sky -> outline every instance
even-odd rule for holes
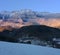
[[[25,9],[30,9],[34,11],[45,12],[60,12],[60,0],[0,0],[0,11],[11,11]]]

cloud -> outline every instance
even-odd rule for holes
[[[16,23],[12,21],[13,22],[9,21],[6,21],[0,20],[0,31],[2,31],[6,29],[10,29],[9,28],[9,26],[13,28],[20,28],[24,26],[35,25],[44,25],[57,28],[60,28],[60,19],[56,18],[48,18],[50,19],[42,18],[37,18],[33,19],[29,19],[29,21],[25,22],[24,23],[21,19],[17,20],[20,22]],[[2,27],[3,25],[3,29]],[[7,26],[8,28],[6,28]]]
[[[40,25],[45,25],[53,27],[59,27],[60,25],[60,19],[56,18],[50,18],[48,19],[42,18],[38,19],[37,18],[37,23],[42,24]]]

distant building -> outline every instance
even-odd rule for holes
[[[53,40],[55,47],[56,47],[60,48],[60,38],[53,38]]]

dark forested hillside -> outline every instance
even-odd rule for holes
[[[11,42],[15,42],[19,43],[21,41],[18,39],[27,38],[28,36],[28,41],[30,37],[31,39],[31,37],[35,39],[36,38],[40,40],[46,41],[50,41],[52,45],[53,44],[56,42],[53,42],[53,41],[54,38],[59,39],[60,39],[60,29],[50,27],[42,25],[32,25],[30,26],[25,26],[18,29],[14,29],[10,31],[9,30],[5,30],[2,32],[0,32],[0,41],[6,41]],[[29,41],[29,43],[30,43],[30,42]],[[60,45],[59,44],[59,46],[60,46]]]
[[[44,25],[31,25],[31,26],[25,26],[19,29],[13,29],[12,31],[9,31],[9,30],[4,30],[3,32],[0,32],[0,37],[3,36],[3,37],[12,37],[12,38],[19,38],[23,36],[29,35],[28,36],[34,36],[34,37],[37,37],[42,39],[47,39],[47,40],[56,37],[56,38],[60,38],[60,29],[57,29],[57,28],[52,28],[52,27],[44,26]],[[0,38],[0,39],[2,39]],[[47,39],[47,38],[49,38]]]

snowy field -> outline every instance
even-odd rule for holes
[[[0,41],[0,55],[60,55],[60,49],[58,49],[47,47],[38,46],[26,44],[13,43],[3,42]]]

